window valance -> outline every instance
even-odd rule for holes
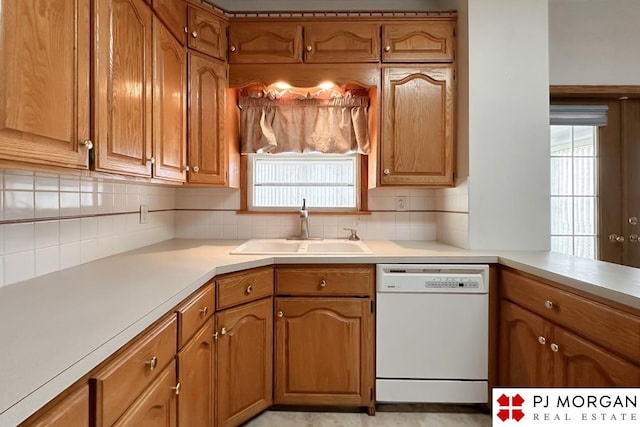
[[[324,99],[310,97],[278,98],[265,93],[264,95],[244,95],[239,97],[241,137],[241,153],[319,152],[324,153],[347,153],[354,152],[365,154],[369,152],[368,122],[367,114],[369,103],[368,97],[348,94]]]

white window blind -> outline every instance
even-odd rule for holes
[[[583,126],[606,126],[607,120],[608,106],[604,105],[550,105],[550,125]]]
[[[325,209],[356,210],[358,205],[357,189],[358,185],[358,177],[357,158],[355,154],[343,155],[315,154],[249,154],[249,201],[251,210],[286,210],[299,209],[306,198],[307,207],[311,209]]]

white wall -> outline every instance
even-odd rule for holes
[[[549,0],[550,70],[550,83],[554,85],[640,85],[640,0]]]
[[[469,246],[473,249],[497,249],[532,250],[549,248],[549,203],[548,52],[548,8],[546,0],[468,0],[469,83]]]

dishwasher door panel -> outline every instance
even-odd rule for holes
[[[408,293],[391,293],[377,292],[376,366],[376,378],[431,379],[487,380],[488,376],[488,296],[484,294]]]

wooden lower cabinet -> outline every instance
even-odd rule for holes
[[[216,343],[216,383],[217,401],[216,413],[218,427],[239,425],[261,412],[272,404],[273,366],[273,301],[271,297],[220,311],[215,314],[218,336]]]
[[[499,363],[499,382],[501,386],[522,387],[637,387],[640,382],[640,366],[618,357],[601,347],[572,333],[509,301],[503,300],[501,309]]]
[[[172,362],[131,406],[116,422],[113,426],[142,426],[175,427],[177,424],[177,396],[180,389],[176,381],[176,371],[175,362]]]
[[[214,331],[214,321],[212,317],[182,349],[178,354],[178,376],[181,387],[178,402],[179,426],[214,426],[214,370],[215,366]]]
[[[373,364],[374,345],[373,336],[373,315],[371,311],[371,300],[367,298],[324,298],[320,297],[300,298],[278,297],[276,301],[275,404],[368,406],[373,404],[373,383],[374,379]]]
[[[29,419],[21,426],[28,427],[66,427],[70,426],[79,427],[89,427],[89,386],[86,384],[71,393],[49,408],[44,410],[45,411],[34,420]]]

